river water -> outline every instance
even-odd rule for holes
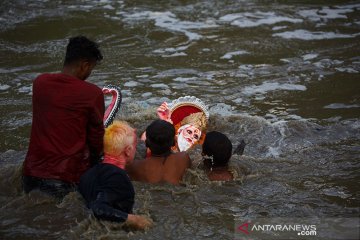
[[[327,218],[355,218],[359,217],[360,143],[360,4],[355,1],[246,1],[186,0],[156,1],[134,1],[86,0],[78,1],[22,0],[4,1],[0,5],[0,135],[0,239],[234,239],[238,218],[310,217]],[[231,167],[237,179],[227,183],[211,183],[205,177],[201,165],[200,149],[196,148],[191,153],[193,165],[184,178],[182,186],[135,184],[136,194],[135,213],[149,215],[156,225],[146,232],[129,231],[108,223],[94,220],[77,193],[70,194],[60,203],[38,193],[24,195],[21,190],[21,168],[28,145],[32,118],[31,107],[32,81],[39,73],[60,71],[68,38],[81,33],[100,43],[105,58],[88,80],[100,87],[114,83],[122,88],[123,104],[117,117],[128,121],[141,131],[156,117],[155,110],[160,103],[187,95],[193,95],[203,100],[210,108],[209,130],[217,130],[227,134],[235,147],[243,138],[247,144],[243,156],[234,155],[231,160]],[[342,235],[328,234],[322,239],[341,239]]]

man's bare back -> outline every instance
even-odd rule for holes
[[[158,183],[165,182],[177,185],[181,181],[186,169],[190,167],[191,161],[188,154],[184,152],[180,152],[178,153],[171,153],[166,156],[150,156],[145,159],[141,160],[136,160],[126,169],[129,175],[132,180],[137,181],[152,183]]]
[[[131,179],[137,181],[141,181],[151,183],[167,182],[173,184],[179,184],[185,172],[186,168],[190,168],[191,162],[189,155],[185,152],[172,153],[171,149],[175,143],[174,136],[175,138],[175,127],[170,123],[163,120],[155,120],[147,127],[145,144],[151,151],[150,155],[143,160],[136,160],[126,169]]]

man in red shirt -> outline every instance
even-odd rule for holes
[[[23,177],[24,190],[27,193],[34,189],[38,189],[57,197],[61,198],[74,189],[81,176],[88,168],[99,160],[103,150],[103,142],[104,128],[103,124],[104,108],[104,96],[101,89],[95,85],[85,81],[95,66],[103,57],[96,43],[82,36],[70,38],[67,48],[62,73],[46,73],[39,76],[33,81],[33,118],[29,148],[24,162]]]

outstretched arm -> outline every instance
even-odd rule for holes
[[[90,203],[89,207],[93,212],[96,218],[103,220],[111,221],[116,222],[124,222],[126,221],[128,217],[128,213],[119,210],[112,207],[105,192],[99,192],[97,195],[96,200]]]
[[[116,222],[120,222],[120,223],[124,222],[129,225],[138,229],[144,229],[152,226],[152,221],[142,216],[127,213],[112,207],[105,192],[99,192],[95,201],[92,202],[88,205],[93,212],[96,218],[109,221]]]

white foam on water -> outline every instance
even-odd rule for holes
[[[178,52],[168,55],[162,55],[162,57],[165,57],[163,58],[168,57],[174,57],[183,56],[187,56],[187,54],[183,52]]]
[[[276,26],[271,29],[275,31],[287,28],[287,26]]]
[[[182,21],[176,18],[176,15],[169,11],[163,12],[144,11],[131,14],[120,12],[117,13],[124,15],[124,21],[133,22],[137,22],[143,20],[154,20],[156,26],[172,31],[182,32],[188,37],[190,41],[195,40],[201,39],[202,37],[200,34],[189,31],[189,30],[198,29],[214,28],[218,26],[218,25],[211,21],[203,22]]]
[[[234,114],[232,110],[232,106],[228,105],[224,103],[217,103],[209,108],[210,115],[213,114],[218,114],[222,116],[230,116]]]
[[[242,28],[255,27],[262,25],[272,25],[281,22],[300,23],[304,21],[301,19],[285,17],[276,15],[276,13],[272,12],[267,12],[257,11],[254,13],[248,13],[250,12],[242,13],[238,13],[228,14],[224,16],[220,17],[219,21],[228,22],[232,25],[237,26]]]
[[[323,59],[317,62],[313,63],[316,67],[321,68],[334,68],[334,66],[337,66],[343,63],[345,61],[335,60],[327,59]]]
[[[339,67],[335,68],[335,69],[340,72],[354,73],[358,73],[360,72],[354,69],[349,67],[347,68],[342,67]]]
[[[290,114],[286,116],[286,120],[306,120],[304,118],[295,114]]]
[[[272,146],[268,146],[268,152],[266,153],[266,157],[272,157],[276,158],[279,157],[282,152],[282,150],[280,150],[284,148],[284,140],[287,136],[288,128],[287,121],[283,120],[279,120],[279,121],[274,122],[271,124],[274,129],[279,135],[273,143]]]
[[[154,50],[153,52],[156,53],[163,54],[160,56],[165,57],[171,57],[182,56],[186,56],[187,54],[181,51],[187,50],[186,49],[191,45],[185,45],[183,46],[175,47],[159,49]],[[167,53],[171,53],[172,54],[164,55]]]
[[[233,103],[238,104],[243,103],[243,99],[241,98],[235,98],[237,99],[233,99],[232,102],[235,102]]]
[[[175,77],[174,78],[181,75],[185,75],[189,76],[190,75],[195,76],[193,75],[198,75],[198,71],[197,71],[193,69],[189,69],[183,68],[185,69],[180,68],[178,69],[174,68],[172,69],[165,70],[163,71],[158,73],[151,78],[155,79],[159,79],[171,77]]]
[[[360,108],[360,105],[358,104],[354,104],[348,105],[341,103],[333,103],[331,104],[330,104],[326,106],[323,107],[326,109],[343,109],[356,108]]]
[[[134,87],[139,86],[139,83],[134,81],[129,81],[125,82],[124,86],[127,87]]]
[[[332,32],[323,32],[319,31],[317,32],[311,32],[306,30],[298,29],[300,30],[281,32],[283,33],[274,33],[273,36],[276,36],[281,37],[287,39],[291,39],[312,40],[320,40],[327,39],[346,38],[353,38],[360,35],[359,33],[355,34],[344,34]]]
[[[181,82],[183,83],[171,83],[170,85],[172,90],[173,89],[179,90],[182,89],[188,89],[190,88],[189,84],[185,83]]]
[[[110,19],[115,20],[122,20],[120,19],[122,18],[118,17],[111,16]]]
[[[342,187],[333,187],[329,188],[326,188],[321,190],[321,194],[322,193],[328,196],[335,197],[339,197],[344,199],[348,198],[352,196],[352,194],[345,192],[347,191],[340,188]]]
[[[149,77],[149,75],[145,74],[143,75],[137,75],[136,78],[145,78]]]
[[[254,66],[250,64],[242,64],[244,65],[240,65],[239,68],[241,70],[248,71],[253,70]]]
[[[11,87],[9,85],[3,84],[5,85],[0,85],[0,90],[4,91],[5,90],[9,89]]]
[[[341,5],[335,6],[341,9],[349,9],[360,10],[360,3],[354,3],[356,4]]]
[[[260,101],[265,99],[265,97],[263,96],[255,96],[255,100]]]
[[[158,84],[151,84],[150,86],[154,88],[165,88],[165,89],[169,88],[169,86],[165,84],[160,83]]]
[[[104,5],[103,8],[105,9],[112,10],[116,9],[114,7],[108,4],[109,5]]]
[[[32,86],[22,86],[24,87],[20,87],[18,90],[18,92],[23,93],[27,93],[31,94],[32,92]]]
[[[250,53],[244,50],[238,50],[240,51],[236,51],[227,53],[220,58],[223,59],[230,59],[234,56],[241,55],[249,54]]]
[[[266,153],[266,157],[271,157],[275,158],[279,157],[281,153],[280,148],[281,147],[273,147],[269,146],[268,148],[268,152]]]
[[[285,58],[281,58],[283,59],[280,59],[280,61],[285,63],[289,63],[292,61],[290,60]]]
[[[81,9],[86,9],[87,10],[95,7],[91,5],[71,5],[67,7],[70,9],[79,9],[80,8]]]
[[[150,92],[146,92],[142,94],[141,97],[146,98],[144,97],[149,97],[153,94]]]
[[[311,53],[313,54],[307,54],[302,56],[303,60],[307,61],[308,60],[314,59],[314,58],[318,57],[318,54]]]
[[[339,6],[331,8],[327,7],[324,7],[319,10],[320,9],[313,9],[301,10],[297,13],[301,16],[315,22],[323,20],[328,21],[326,20],[333,19],[347,19],[346,13],[350,13],[353,12],[355,7],[357,6],[359,7],[360,5],[347,5],[343,6]]]
[[[270,82],[264,82],[263,84],[259,85],[254,85],[245,87],[242,93],[249,96],[257,94],[264,94],[268,92],[280,90],[297,91],[304,91],[307,89],[306,86],[297,84],[284,83]]]
[[[166,53],[170,52],[171,53],[185,50],[190,46],[188,45],[184,45],[186,46],[173,47],[169,48],[157,49],[152,52],[156,53]]]
[[[198,79],[198,77],[187,77],[189,78],[183,77],[176,77],[178,78],[174,78],[173,80],[179,82],[181,82],[194,81]]]

